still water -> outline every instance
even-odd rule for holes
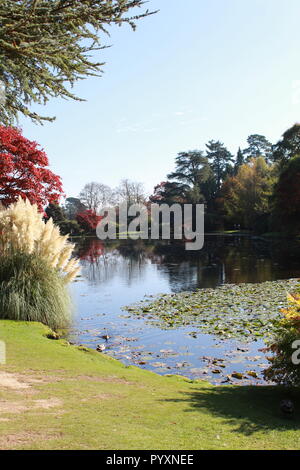
[[[256,371],[258,378],[249,377],[241,380],[236,379],[236,383],[263,383],[261,372],[266,364],[266,359],[260,350],[265,344],[261,341],[244,344],[240,342],[228,340],[224,341],[212,335],[200,333],[193,337],[189,335],[191,328],[187,327],[165,330],[150,324],[144,319],[122,310],[123,306],[133,304],[142,300],[144,296],[193,290],[233,283],[259,282],[300,277],[300,244],[289,240],[278,239],[271,241],[243,236],[208,235],[205,239],[204,248],[198,252],[185,252],[183,246],[159,242],[155,244],[141,241],[103,242],[97,239],[85,239],[77,242],[77,254],[81,260],[82,269],[81,278],[71,286],[75,309],[73,326],[70,333],[70,341],[96,348],[99,344],[104,353],[116,358],[128,365],[135,365],[163,374],[179,374],[192,378],[202,378],[214,383],[228,383],[227,375],[235,372]],[[219,372],[215,374],[216,366]]]

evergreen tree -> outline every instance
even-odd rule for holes
[[[66,199],[66,203],[64,209],[65,214],[68,219],[72,220],[76,219],[76,217],[79,212],[83,212],[87,210],[87,206],[86,206],[81,202],[79,198],[70,197]]]
[[[285,165],[279,176],[279,180],[276,185],[273,198],[274,202],[273,225],[275,230],[290,233],[300,234],[300,155],[292,157]]]
[[[190,189],[188,185],[182,184],[175,182],[166,181],[160,183],[154,187],[154,192],[149,198],[149,202],[157,204],[166,204],[171,205],[175,203],[185,203],[186,192]]]
[[[207,157],[205,157],[202,151],[194,150],[196,151],[180,152],[176,158],[176,167],[175,171],[167,175],[169,179],[176,180],[181,184],[182,192],[189,202],[196,203],[203,202],[204,196],[202,189],[204,184],[210,180],[212,174]]]
[[[45,211],[47,218],[52,218],[53,222],[57,224],[58,223],[63,221],[66,219],[63,208],[57,204],[53,203],[50,203],[45,210]]]
[[[248,137],[247,140],[249,147],[244,150],[243,154],[246,158],[247,162],[253,158],[264,157],[267,161],[271,159],[272,155],[272,144],[267,140],[265,136],[257,134],[253,134]]]
[[[101,33],[107,34],[107,27],[113,24],[121,25],[128,22],[135,29],[135,21],[150,14],[148,10],[136,16],[128,17],[127,13],[136,7],[142,7],[144,0],[2,0],[0,4],[0,85],[1,94],[0,105],[0,123],[7,125],[13,124],[20,112],[37,122],[44,120],[53,120],[53,118],[43,117],[30,110],[30,105],[34,103],[45,104],[50,97],[60,97],[81,100],[69,90],[77,80],[85,78],[90,75],[99,75],[103,64],[91,59],[92,53],[103,48],[100,38]],[[5,101],[3,97],[3,86],[4,87]]]
[[[224,179],[231,171],[231,164],[234,160],[232,155],[227,149],[224,144],[219,141],[210,140],[208,144],[206,144],[207,150],[207,156],[216,178],[216,190],[219,191],[221,187],[221,184]]]
[[[278,143],[274,145],[273,150],[273,160],[279,163],[283,166],[288,163],[289,159],[297,155],[300,155],[300,124],[296,124],[290,128],[283,134],[282,139]]]
[[[237,174],[239,167],[243,165],[245,162],[243,153],[240,147],[239,148],[237,154],[235,163],[234,168],[234,174]]]

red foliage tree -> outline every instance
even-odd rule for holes
[[[97,226],[97,224],[101,221],[103,217],[102,216],[98,216],[93,210],[85,210],[87,211],[80,212],[76,215],[76,219],[81,228],[86,232],[91,232],[95,230]]]
[[[23,137],[20,131],[16,129],[8,127],[0,126],[0,202],[6,206],[14,202],[21,196],[23,199],[28,198],[31,203],[35,203],[42,212],[44,206],[50,203],[58,203],[60,198],[63,193],[61,179],[47,168],[49,164],[48,159],[44,151],[38,148],[38,144]]]

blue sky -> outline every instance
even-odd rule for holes
[[[172,170],[177,152],[203,148],[209,139],[221,140],[235,154],[239,146],[246,147],[246,136],[255,133],[262,134],[275,143],[287,128],[300,120],[300,1],[294,0],[149,0],[147,7],[160,12],[138,22],[136,33],[127,26],[110,29],[111,37],[103,40],[113,46],[99,53],[100,60],[105,62],[103,78],[92,78],[79,82],[73,90],[88,101],[84,103],[52,99],[46,107],[37,109],[45,114],[58,116],[54,123],[46,123],[43,127],[32,124],[28,119],[21,119],[20,123],[25,136],[40,143],[48,155],[52,170],[61,176],[67,196],[76,196],[86,182],[97,181],[115,187],[123,177],[143,182],[147,191],[151,192],[154,185],[166,179],[166,174]]]

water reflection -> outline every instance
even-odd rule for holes
[[[300,277],[300,243],[280,240],[269,242],[256,238],[225,236],[211,236],[206,237],[204,248],[198,252],[186,252],[182,244],[172,244],[159,242],[150,243],[139,240],[117,241],[105,243],[97,239],[82,239],[77,245],[77,253],[82,261],[82,271],[85,278],[91,283],[96,285],[110,282],[114,278],[120,279],[129,286],[138,279],[143,280],[150,264],[158,277],[164,278],[168,283],[172,292],[217,286],[226,283],[262,282],[267,280],[286,279],[293,277]]]
[[[71,340],[95,348],[103,342],[102,337],[105,333],[111,338],[105,345],[105,352],[127,364],[132,364],[161,373],[181,373],[192,378],[203,378],[214,383],[226,383],[226,374],[248,370],[257,372],[258,379],[247,378],[246,383],[263,383],[261,372],[266,362],[260,349],[264,344],[260,341],[244,344],[237,341],[222,341],[217,337],[198,331],[196,335],[190,334],[195,330],[190,327],[181,327],[165,330],[147,323],[145,319],[132,315],[128,316],[121,307],[141,301],[145,295],[176,292],[216,286],[226,283],[259,282],[271,280],[300,277],[300,244],[295,242],[272,241],[267,243],[263,240],[244,237],[208,236],[203,249],[199,252],[186,252],[183,244],[155,243],[139,241],[112,241],[105,243],[97,239],[80,239],[77,243],[77,253],[81,260],[82,268],[82,277],[71,287],[77,311],[75,315]],[[214,367],[216,360],[225,360],[221,375],[212,374],[208,363]]]
[[[77,247],[77,256],[81,259],[82,271],[83,276],[93,285],[108,283],[114,278],[120,278],[130,286],[135,280],[143,278],[145,267],[150,261],[147,255],[148,251],[145,246],[141,244],[137,244],[131,247],[118,243],[110,243],[104,244],[101,240],[95,239],[85,239],[80,242]]]

